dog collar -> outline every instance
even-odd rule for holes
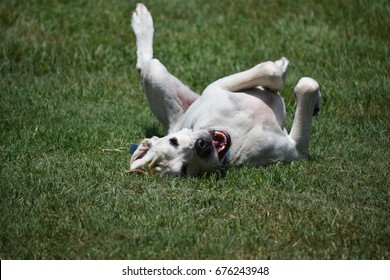
[[[222,160],[222,165],[225,166],[228,164],[230,157],[230,150],[228,150],[225,154]],[[139,145],[137,144],[130,144],[129,150],[130,154],[133,154],[137,149]]]
[[[230,148],[225,154],[222,160],[222,165],[225,166],[228,164],[230,157]]]

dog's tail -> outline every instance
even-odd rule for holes
[[[137,69],[141,70],[144,65],[149,62],[153,57],[153,36],[154,32],[153,21],[152,17],[145,5],[141,4],[137,4],[136,10],[133,12],[131,25],[136,37],[137,53],[137,66],[136,64]]]

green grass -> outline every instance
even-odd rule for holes
[[[161,178],[157,176],[123,175],[129,162],[128,145],[153,134],[160,134],[164,131],[148,109],[135,68],[135,43],[130,27],[130,16],[137,1],[4,1],[0,2],[0,154],[1,158],[0,189],[0,259],[390,259],[390,165],[390,79],[389,70],[390,6],[388,1],[244,1],[146,1],[154,16],[156,28],[155,54],[171,71],[199,93],[214,79],[252,66],[259,62],[286,56],[291,62],[289,77],[283,91],[291,124],[294,101],[292,90],[300,76],[312,76],[320,83],[323,96],[321,114],[315,119],[312,135],[310,160],[259,168],[251,166],[231,167],[225,177],[189,178]]]

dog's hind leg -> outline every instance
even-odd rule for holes
[[[138,4],[133,14],[132,19],[131,25],[133,30],[136,37],[137,53],[137,62],[136,66],[139,71],[152,60],[153,56],[153,39],[154,31],[153,20],[149,12],[146,7],[142,4]]]
[[[226,90],[233,92],[240,91],[257,87],[261,86],[276,92],[280,90],[286,77],[287,73],[287,69],[289,61],[284,57],[279,60],[274,62],[270,61],[259,64],[252,68],[248,70],[231,75],[218,80],[211,84],[211,86],[218,86]]]
[[[150,108],[159,121],[164,125],[167,132],[172,128],[182,115],[188,108],[199,96],[182,83],[181,81],[171,74],[168,71],[158,60],[153,58],[153,32],[154,34],[153,21],[151,15],[147,9],[143,4],[138,4],[132,18],[132,27],[136,37],[137,51],[137,68],[140,72],[141,80]]]

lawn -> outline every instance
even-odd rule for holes
[[[157,176],[123,175],[129,166],[128,144],[138,142],[146,136],[161,135],[163,130],[148,108],[135,67],[135,43],[129,21],[137,1],[114,0],[110,1],[20,1],[2,0],[0,4],[0,185],[0,259],[390,259],[390,58],[389,49],[390,3],[385,0],[313,1],[307,0],[285,1],[183,1],[175,0],[145,1],[155,20],[155,55],[177,76],[198,93],[218,77],[246,69],[260,62],[286,56],[291,62],[288,80],[282,91],[287,107],[289,129],[294,111],[293,88],[301,76],[311,76],[319,82],[323,96],[321,113],[314,119],[309,160],[260,168],[249,165],[231,167],[225,175],[196,178],[161,178]]]

